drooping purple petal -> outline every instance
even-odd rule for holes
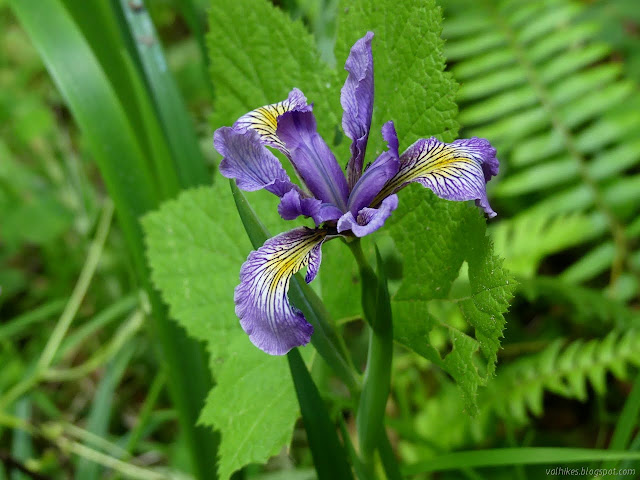
[[[234,124],[234,128],[243,132],[250,129],[256,131],[260,137],[260,141],[264,144],[278,149],[286,154],[288,153],[283,143],[276,135],[277,125],[277,120],[279,116],[289,111],[297,111],[306,112],[312,110],[312,105],[307,104],[307,100],[303,93],[295,87],[289,94],[287,99],[277,103],[260,107],[240,117]]]
[[[496,157],[496,151],[487,140],[475,137],[470,139],[457,140],[450,144],[445,144],[433,138],[418,140],[404,152],[400,158],[400,170],[384,187],[373,202],[374,205],[382,201],[386,196],[396,192],[411,182],[417,182],[430,189],[441,198],[458,201],[475,200],[477,205],[483,208],[490,218],[496,215],[489,204],[486,192],[486,182],[498,172],[499,163]]]
[[[216,149],[223,157],[219,167],[220,173],[227,178],[236,179],[239,188],[246,191],[255,191],[263,188],[279,196],[283,195],[294,187],[286,172],[276,157],[261,144],[257,133],[252,130],[240,132],[230,127],[221,127],[214,133],[214,145]]]
[[[283,355],[292,348],[307,344],[314,329],[306,320],[302,312],[289,303],[287,294],[291,277],[303,267],[308,265],[307,282],[311,282],[317,273],[321,259],[321,247],[326,238],[326,231],[301,227],[281,234],[266,241],[264,245],[257,250],[250,253],[240,272],[240,283],[235,290],[236,313],[240,319],[241,326],[256,346],[267,353],[274,355]]]
[[[369,31],[365,36],[358,40],[352,47],[344,67],[349,73],[341,92],[341,104],[344,110],[342,124],[345,134],[352,140],[351,149],[351,157],[347,166],[347,175],[349,187],[353,187],[361,175],[373,111],[374,86],[373,59],[371,48],[371,42],[374,35]]]
[[[313,195],[324,203],[331,203],[345,212],[347,203],[348,191],[347,182],[335,157],[320,135],[316,132],[316,121],[312,112],[306,112],[290,111],[279,117],[277,132],[278,137],[289,151],[292,164]]]
[[[383,200],[378,208],[372,208],[366,207],[361,209],[355,217],[350,211],[346,213],[338,220],[337,227],[338,232],[342,232],[350,230],[358,237],[363,237],[374,232],[383,226],[386,220],[398,206],[398,196],[394,194],[387,197]]]
[[[305,197],[298,191],[292,189],[283,196],[277,210],[284,220],[292,220],[300,216],[312,217],[317,227],[324,222],[332,220],[337,220],[343,213],[334,205],[325,203],[315,198],[309,198]]]

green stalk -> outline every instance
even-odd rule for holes
[[[391,370],[393,351],[393,334],[391,309],[387,283],[380,255],[376,247],[376,254],[378,271],[376,275],[364,256],[359,238],[349,244],[358,264],[362,281],[362,302],[365,318],[370,326],[370,339],[367,364],[364,380],[364,384],[356,419],[356,424],[360,446],[361,456],[370,474],[374,471],[375,451],[385,440],[384,420],[386,404],[390,389]],[[391,473],[398,468],[393,466],[393,458],[385,454],[385,464],[391,465],[387,468]]]
[[[318,480],[353,480],[351,469],[347,461],[347,453],[338,438],[337,433],[318,390],[310,375],[308,370],[297,348],[293,348],[287,355],[290,369],[294,383],[299,404]]]

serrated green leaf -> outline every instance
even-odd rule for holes
[[[143,219],[153,281],[170,307],[170,313],[192,336],[206,342],[211,356],[211,368],[219,382],[211,391],[200,417],[200,422],[218,429],[221,434],[219,475],[223,480],[247,463],[263,462],[276,453],[289,441],[298,412],[295,393],[288,370],[286,359],[267,355],[254,347],[240,326],[234,310],[233,291],[238,282],[240,268],[252,248],[239,218],[228,184],[219,180],[214,187],[203,187],[187,191]],[[273,206],[268,202],[256,202],[259,213]]]
[[[256,348],[242,331],[229,345],[229,355],[217,374],[217,384],[212,390],[201,413],[200,422],[213,426],[221,432],[220,456],[218,474],[222,480],[228,479],[233,472],[250,463],[256,462],[264,463],[290,441],[298,411],[296,396],[286,358],[270,356]]]
[[[226,358],[229,344],[240,327],[234,312],[233,290],[238,280],[239,270],[251,247],[238,218],[228,187],[224,182],[216,182],[215,187],[194,189],[179,196],[178,200],[166,202],[161,209],[146,216],[143,221],[153,282],[170,308],[170,314],[195,338],[208,342],[211,358]]]
[[[388,223],[391,234],[404,259],[404,281],[393,299],[394,313],[394,335],[396,340],[440,366],[454,378],[463,392],[468,410],[476,411],[475,398],[478,386],[485,385],[488,378],[493,375],[505,321],[503,315],[507,308],[515,285],[514,281],[502,267],[502,261],[493,255],[491,242],[486,236],[485,222],[477,208],[466,203],[448,202],[437,198],[429,191],[417,186],[401,193],[401,206]],[[470,294],[462,299],[452,299],[459,307],[464,319],[475,331],[474,335],[445,323],[443,319],[435,319],[428,309],[430,299],[448,299],[453,282],[458,276],[464,260],[468,263]],[[452,349],[444,356],[428,343],[429,333],[439,325],[445,326]]]
[[[339,90],[334,71],[321,61],[313,39],[300,20],[292,22],[287,14],[267,0],[219,0],[211,3],[210,14],[210,31],[207,38],[211,63],[210,71],[216,94],[215,107],[212,122],[214,126],[230,125],[241,115],[260,106],[283,100],[294,87],[300,88],[314,106],[319,131],[330,145],[338,122],[335,112],[339,112]]]

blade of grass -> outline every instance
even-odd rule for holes
[[[137,295],[129,295],[120,299],[106,308],[69,334],[65,338],[54,357],[54,361],[59,360],[79,346],[88,338],[96,334],[97,331],[108,325],[112,322],[120,319],[135,308],[139,301]]]
[[[640,433],[639,431],[631,443],[629,447],[629,451],[635,452],[640,451]],[[622,461],[619,467],[619,471],[631,468],[633,468],[638,465],[638,461],[628,460]],[[621,474],[617,476],[617,480],[623,480],[629,476],[624,476]]]
[[[120,0],[120,5],[136,49],[144,74],[145,81],[152,95],[164,132],[173,154],[174,170],[178,172],[183,186],[193,186],[210,183],[211,179],[206,169],[204,159],[200,150],[197,137],[180,93],[168,67],[163,50],[151,19],[144,5],[143,0],[138,0],[135,8],[129,0]]]
[[[343,443],[347,454],[351,462],[354,471],[358,480],[371,480],[365,468],[354,447],[346,425],[344,420],[341,415],[338,419],[340,429]]]
[[[142,117],[141,98],[135,90],[132,73],[137,73],[127,69],[124,64],[124,57],[132,50],[122,43],[121,34],[114,11],[109,2],[105,0],[94,1],[89,9],[85,0],[62,0],[64,7],[69,13],[85,39],[106,78],[113,88],[113,92],[117,96],[134,132],[145,132],[145,123]],[[146,136],[141,135],[137,138],[145,157],[150,158],[152,153],[151,142]],[[117,44],[120,48],[114,48]]]
[[[210,76],[208,75],[209,59],[206,43],[205,34],[206,22],[204,12],[193,0],[174,0],[175,5],[182,15],[196,39],[201,53],[203,68],[202,72],[208,85],[212,88]]]
[[[113,402],[116,388],[123,376],[126,368],[130,361],[135,351],[135,344],[129,343],[119,352],[113,360],[108,363],[105,373],[100,382],[92,404],[88,419],[86,430],[94,436],[103,438],[107,437]],[[76,477],[87,480],[96,480],[101,474],[101,470],[100,465],[85,458],[80,458],[77,463],[76,470]]]
[[[24,466],[26,461],[33,457],[33,445],[31,436],[26,432],[19,429],[15,429],[12,436],[11,453],[12,457],[18,461]],[[15,416],[27,422],[29,421],[31,414],[31,400],[27,395],[15,403]],[[15,471],[12,474],[12,480],[26,480],[29,478],[26,474]]]
[[[165,379],[163,373],[157,374],[152,383],[139,414],[135,427],[132,430],[126,443],[125,450],[130,453],[133,454],[144,433],[145,428],[149,421],[152,411],[165,384]]]
[[[631,392],[626,400],[622,411],[618,419],[609,445],[609,449],[614,450],[622,450],[627,449],[633,433],[637,426],[640,414],[640,373],[638,373],[635,378]],[[617,463],[616,461],[605,462],[603,469],[611,469],[615,467]]]
[[[13,337],[14,341],[27,329],[34,324],[48,320],[57,315],[63,310],[66,303],[66,299],[57,299],[40,306],[28,312],[13,318],[0,326],[0,340],[7,339]]]
[[[126,343],[130,341],[143,325],[144,316],[141,311],[136,311],[127,321],[122,324],[112,337],[109,342],[100,348],[88,359],[81,364],[68,368],[50,368],[44,372],[43,377],[45,380],[56,382],[77,380],[88,375],[108,361],[120,351]]]
[[[107,199],[100,218],[95,236],[90,245],[87,257],[73,291],[61,315],[39,357],[34,366],[26,376],[0,397],[0,409],[4,408],[17,399],[40,381],[44,372],[48,369],[80,306],[89,286],[98,265],[111,224],[113,212],[113,203]]]
[[[159,363],[166,369],[169,390],[192,457],[194,474],[201,479],[216,478],[215,464],[218,438],[211,430],[196,426],[198,415],[211,384],[202,345],[186,337],[185,332],[167,318],[166,309],[150,283],[144,255],[144,246],[138,218],[159,204],[161,196],[136,137],[137,132],[132,126],[109,79],[78,27],[59,0],[10,0],[10,5],[35,45],[85,137],[109,192],[114,201],[120,224],[131,255],[131,263],[141,285],[145,290],[152,308],[150,328],[157,342]]]
[[[521,448],[504,448],[458,452],[442,455],[429,460],[406,466],[401,469],[404,476],[415,475],[429,472],[449,470],[458,470],[471,467],[485,467],[544,464],[557,464],[583,462],[588,462],[596,460],[611,460],[640,459],[640,452],[634,452],[592,449],[569,448],[523,447]]]

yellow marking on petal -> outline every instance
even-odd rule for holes
[[[265,263],[265,274],[270,280],[268,288],[270,294],[272,295],[280,291],[286,292],[290,277],[309,264],[309,254],[326,235],[326,231],[319,231],[313,235],[302,239],[298,243],[292,244],[285,249],[272,253]]]
[[[465,177],[465,174],[472,174],[471,170],[475,170],[481,168],[476,161],[465,156],[464,148],[455,145],[437,144],[432,148],[425,149],[414,159],[410,159],[404,162],[395,176],[390,179],[373,201],[372,205],[378,205],[386,197],[396,192],[408,183],[419,178],[426,178],[438,176],[445,177],[449,179]]]
[[[236,123],[240,126],[250,128],[258,132],[261,138],[265,141],[280,148],[285,149],[284,143],[276,136],[277,126],[277,117],[295,108],[295,103],[286,98],[286,100],[273,104],[260,107],[242,116]]]

